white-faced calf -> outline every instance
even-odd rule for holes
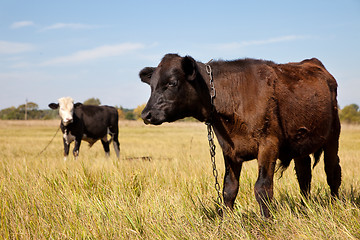
[[[106,156],[109,156],[110,151],[109,146],[110,142],[113,141],[113,145],[117,156],[119,159],[120,147],[118,139],[119,130],[118,129],[118,112],[114,107],[108,106],[104,106],[84,105],[80,103],[74,104],[72,97],[66,97],[58,99],[58,103],[50,103],[49,106],[52,109],[59,109],[59,114],[61,118],[60,128],[61,128],[63,134],[64,152],[64,160],[68,158],[70,143],[75,141],[73,152],[75,159],[79,156],[79,152],[81,140],[86,140],[91,147],[97,140],[101,140]],[[110,140],[108,140],[108,135],[110,135]]]

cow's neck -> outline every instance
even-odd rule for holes
[[[192,111],[191,116],[202,122],[209,122],[211,117],[212,117],[212,110],[210,94],[209,89],[210,89],[209,82],[209,77],[205,69],[205,64],[199,62],[198,61],[197,66],[199,73],[196,80],[193,83],[199,97],[199,102],[195,105],[194,106],[193,113]]]
[[[222,82],[221,76],[215,74],[217,71],[216,66],[212,68],[213,72],[213,80],[216,93],[215,97],[213,101],[213,106],[211,103],[211,96],[210,77],[206,70],[206,65],[198,62],[198,67],[200,75],[199,80],[199,86],[198,86],[201,90],[202,100],[201,107],[201,111],[202,119],[199,119],[200,121],[209,122],[216,118],[221,119],[228,121],[232,121],[235,119],[230,119],[235,117],[237,118],[241,117],[239,113],[234,109],[234,103],[233,99],[231,86],[227,86],[229,87],[228,91],[224,91],[226,88],[222,86]],[[235,111],[229,111],[233,109]]]
[[[234,146],[230,136],[232,131],[238,131],[239,135],[241,130],[244,123],[242,114],[237,112],[234,105],[233,92],[232,86],[227,86],[229,91],[226,91],[226,87],[223,86],[224,82],[219,75],[214,73],[218,72],[218,69],[216,69],[216,65],[212,66],[213,74],[213,80],[216,93],[212,106],[211,104],[211,99],[210,95],[211,91],[210,82],[210,77],[206,70],[205,64],[199,65],[199,70],[201,77],[200,82],[203,82],[202,86],[201,86],[203,90],[202,94],[204,101],[202,104],[203,122],[207,122],[211,123],[220,142],[225,143],[225,142],[230,146]],[[239,129],[234,129],[240,127]]]

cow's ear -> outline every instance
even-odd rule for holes
[[[185,56],[182,60],[182,68],[187,77],[189,81],[191,81],[195,80],[197,73],[197,69],[196,62],[193,58],[189,56]]]
[[[82,103],[78,102],[74,104],[74,108],[78,107],[82,105]]]
[[[59,104],[55,103],[51,103],[47,106],[49,106],[49,108],[53,109],[57,109],[59,106]]]
[[[152,67],[146,67],[140,71],[139,76],[142,82],[149,84],[150,84],[150,80],[153,73],[156,68]]]

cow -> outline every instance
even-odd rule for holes
[[[311,155],[314,155],[314,168],[323,152],[327,181],[333,197],[337,196],[341,181],[341,169],[338,154],[340,128],[337,99],[337,82],[318,59],[314,58],[286,64],[279,64],[269,61],[248,58],[229,61],[213,61],[206,64],[196,61],[190,56],[181,57],[177,54],[166,54],[157,67],[147,67],[141,70],[139,74],[141,81],[150,85],[151,95],[141,115],[146,124],[160,125],[164,122],[172,122],[185,117],[193,117],[199,121],[211,124],[223,153],[225,165],[225,172],[222,193],[225,207],[232,209],[239,189],[239,178],[243,163],[257,158],[258,168],[258,177],[254,187],[255,197],[259,205],[262,216],[270,218],[268,205],[273,197],[273,179],[277,161],[279,158],[279,168],[285,170],[293,159],[301,194],[308,198],[310,192],[311,180]]]
[[[96,141],[100,139],[107,157],[110,155],[110,150],[109,145],[112,140],[117,158],[119,158],[120,146],[118,139],[119,130],[118,127],[118,113],[115,107],[107,106],[84,105],[80,103],[75,103],[71,97],[64,97],[59,99],[58,98],[58,103],[50,103],[48,106],[52,109],[59,109],[59,114],[61,118],[60,128],[61,128],[63,134],[64,154],[64,160],[66,161],[69,154],[70,143],[75,141],[75,145],[73,150],[73,154],[76,160],[78,158],[81,140],[87,141],[91,147]],[[108,133],[112,137],[108,142]]]

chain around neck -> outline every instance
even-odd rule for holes
[[[215,111],[214,100],[216,96],[216,91],[213,80],[213,73],[212,68],[210,64],[210,61],[211,63],[213,59],[212,59],[207,63],[205,65],[207,74],[209,75],[209,79],[210,95],[211,111],[209,120],[206,122],[210,122],[211,124],[213,114]]]

